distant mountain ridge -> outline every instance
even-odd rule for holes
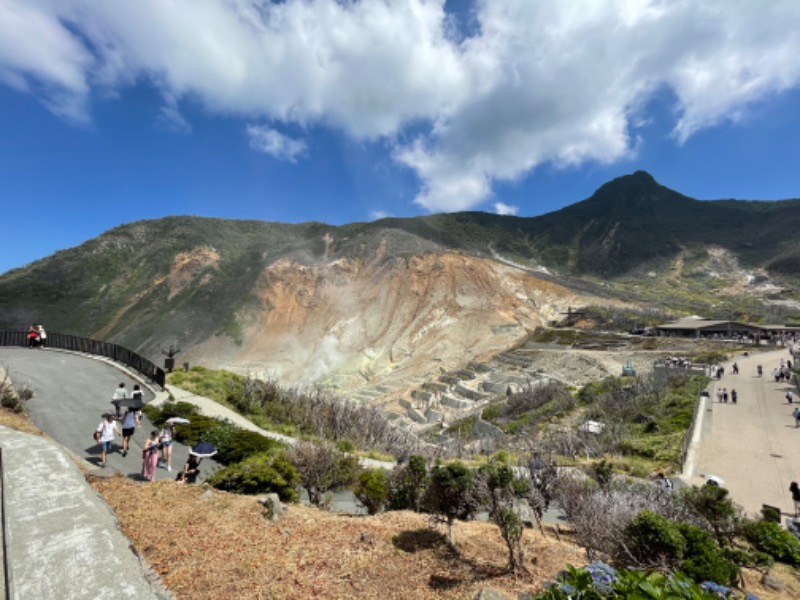
[[[122,225],[80,245],[0,276],[0,328],[18,328],[43,321],[50,329],[115,341],[157,360],[161,350],[176,342],[190,361],[242,370],[263,370],[293,382],[345,378],[350,386],[435,366],[438,360],[447,366],[503,348],[533,328],[556,318],[568,305],[636,302],[632,294],[617,294],[606,282],[633,281],[652,286],[654,274],[702,277],[719,263],[742,265],[766,279],[788,280],[800,270],[800,246],[793,238],[800,216],[800,199],[775,202],[693,200],[658,184],[649,174],[640,171],[604,184],[590,198],[546,215],[527,218],[472,212],[386,219],[337,227],[318,223],[288,224],[189,217],[171,217]]]

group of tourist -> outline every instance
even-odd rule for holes
[[[716,394],[718,403],[727,403],[731,400],[731,403],[736,404],[738,399],[738,394],[736,390],[732,388],[729,394],[726,387],[716,389]]]
[[[29,328],[26,335],[28,347],[31,348],[41,348],[46,346],[47,334],[44,328],[41,324],[32,324]]]
[[[691,359],[684,357],[668,356],[664,361],[664,366],[671,368],[689,368],[692,366]]]
[[[125,383],[120,383],[113,396],[111,402],[116,406],[116,414],[107,413],[96,428],[94,436],[100,446],[101,452],[100,467],[106,468],[108,454],[112,451],[116,435],[122,437],[121,457],[126,457],[130,447],[130,442],[136,430],[141,424],[141,411],[137,406],[143,404],[143,394],[139,386],[135,384],[129,397]],[[143,446],[141,475],[144,480],[154,481],[158,467],[172,471],[172,447],[175,437],[174,423],[167,422],[161,430],[155,429],[151,431]],[[179,481],[193,483],[199,473],[200,458],[191,455],[177,479]],[[136,399],[140,401],[131,403],[121,415],[122,400]]]

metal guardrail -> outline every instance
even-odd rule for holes
[[[5,478],[3,461],[2,448],[0,448],[0,533],[2,536],[2,552],[3,574],[3,597],[7,600],[11,600],[12,596],[12,580],[8,556],[7,523],[5,489]]]
[[[126,365],[148,378],[163,389],[165,385],[166,373],[150,361],[130,350],[116,344],[65,334],[48,332],[46,340],[46,346],[101,356],[108,358]],[[27,333],[23,331],[0,330],[0,346],[28,346]]]

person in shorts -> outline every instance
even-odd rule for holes
[[[172,446],[175,434],[174,425],[168,422],[162,430],[161,430],[159,438],[162,455],[161,462],[163,467],[167,469],[167,471],[172,471],[171,465],[172,451]]]
[[[127,456],[130,441],[135,431],[137,424],[137,418],[136,420],[137,411],[128,409],[125,414],[122,420],[122,436],[123,440],[122,449],[122,455],[123,457]]]
[[[97,427],[95,432],[95,436],[101,447],[101,458],[100,467],[105,468],[108,454],[111,450],[116,435],[121,435],[121,431],[118,427],[113,414],[108,413]]]

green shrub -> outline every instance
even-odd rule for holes
[[[198,410],[196,406],[190,403],[184,402],[167,402],[158,407],[151,405],[145,405],[141,411],[158,427],[162,427],[168,418],[179,417],[191,420],[198,414]]]
[[[299,499],[296,488],[300,481],[299,473],[293,464],[282,454],[274,455],[263,453],[252,456],[241,462],[227,467],[216,472],[208,479],[208,483],[219,489],[242,494],[277,493],[281,500],[295,502]]]
[[[632,520],[626,528],[625,533],[631,553],[641,565],[652,565],[664,563],[675,564],[683,558],[687,544],[676,525],[663,517],[649,510],[643,510]]]
[[[217,445],[218,452],[216,459],[225,464],[232,464],[240,462],[253,455],[266,452],[270,452],[283,447],[282,444],[253,431],[238,429],[227,439]]]
[[[347,439],[341,439],[336,442],[337,448],[342,452],[348,453],[352,453],[356,451],[356,446],[351,440]]]
[[[728,492],[725,488],[714,486],[705,485],[699,487],[695,486],[681,490],[681,496],[685,506],[706,523],[706,529],[712,532],[720,546],[729,545],[737,530],[739,522],[738,510],[729,497]]]
[[[761,512],[763,520],[776,523],[781,523],[781,514],[780,509],[770,506],[762,506]]]
[[[794,566],[800,566],[800,540],[782,528],[779,524],[767,521],[748,521],[743,524],[742,529],[745,539],[757,549],[772,556],[776,560]]]
[[[391,510],[398,510],[409,509],[419,512],[421,500],[429,479],[427,467],[424,457],[417,455],[411,455],[407,463],[396,466],[391,475],[391,487],[389,505]]]
[[[190,423],[177,425],[175,435],[176,441],[189,446],[195,445],[201,440],[212,441],[207,437],[209,433],[223,422],[214,418],[201,415],[195,415],[190,419]]]
[[[358,500],[367,510],[370,515],[377,514],[385,505],[389,495],[389,483],[387,475],[383,469],[376,468],[363,471],[359,476],[358,483],[353,491]]]
[[[613,465],[604,459],[592,464],[591,473],[590,473],[600,486],[602,488],[607,488],[611,482],[613,474]]]
[[[570,600],[575,599],[598,600],[609,598],[691,600],[711,600],[743,598],[730,588],[710,583],[697,584],[681,574],[666,574],[655,571],[625,570],[617,570],[604,563],[598,561],[579,569],[567,564],[567,570],[559,576],[559,580],[545,591],[532,596],[533,600]]]
[[[739,573],[737,565],[730,561],[720,547],[709,533],[698,527],[685,523],[678,523],[677,528],[685,542],[685,558],[678,569],[697,582],[710,581],[725,585],[732,585],[736,583]]]

